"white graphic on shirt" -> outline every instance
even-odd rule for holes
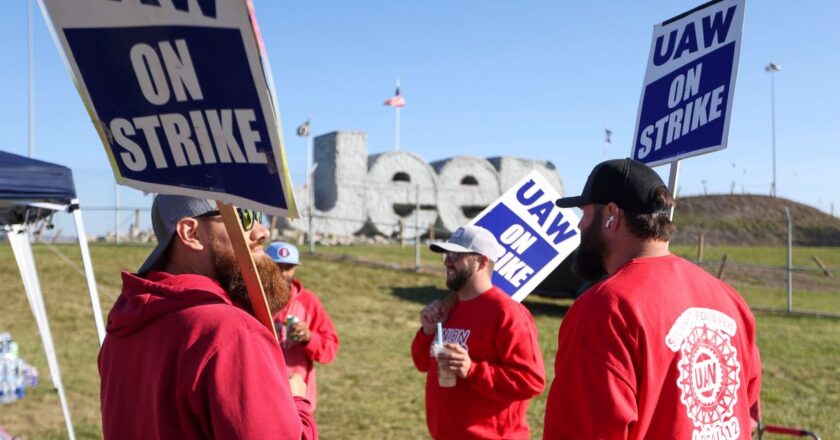
[[[680,399],[686,408],[688,416],[693,422],[695,426],[692,436],[692,440],[711,439],[737,439],[741,433],[738,419],[733,417],[734,408],[737,401],[737,392],[740,386],[740,366],[736,350],[730,341],[738,329],[734,320],[725,314],[716,310],[701,308],[689,308],[683,312],[670,329],[665,339],[667,347],[675,352],[680,351],[678,386],[681,392]]]
[[[461,345],[466,351],[470,351],[467,342],[471,331],[467,329],[443,328],[443,340],[444,344],[451,343]],[[436,342],[436,337],[431,343],[429,351],[431,357],[435,357],[432,348]]]

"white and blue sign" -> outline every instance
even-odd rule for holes
[[[658,165],[726,148],[739,55],[745,0],[714,0],[655,26],[639,109],[631,157],[652,166]]]
[[[532,171],[475,218],[471,223],[488,229],[505,249],[505,253],[496,260],[492,282],[517,301],[521,301],[538,285],[580,244],[580,233],[578,227],[579,219],[571,209],[559,208],[554,203],[561,196],[538,171]]]
[[[289,174],[286,167],[279,122],[265,56],[250,3],[243,0],[220,1],[216,0],[44,0],[43,4],[78,88],[109,156],[118,183],[148,192],[187,195],[214,199],[278,215],[297,216]]]

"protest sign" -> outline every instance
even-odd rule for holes
[[[652,166],[658,165],[726,148],[739,57],[745,0],[714,0],[655,26],[639,108],[631,157]]]
[[[496,259],[492,282],[519,303],[568,256],[580,244],[579,219],[571,209],[559,208],[554,203],[561,196],[538,171],[532,171],[483,211],[470,223],[488,229],[505,249],[505,253]]]
[[[184,195],[214,199],[276,215],[297,217],[289,174],[286,166],[278,113],[276,109],[268,64],[250,1],[184,0],[42,0],[42,6],[74,81],[106,150],[118,183],[148,192]]]
[[[244,231],[232,205],[289,217],[298,217],[284,154],[280,125],[268,63],[250,0],[183,0],[42,0],[41,5],[62,55],[108,155],[117,183],[148,192],[216,199],[257,319],[273,334],[275,330]]]

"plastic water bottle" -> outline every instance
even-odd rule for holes
[[[0,334],[0,358],[3,358],[5,354],[9,351],[9,344],[11,340],[11,337],[9,333],[4,332]]]
[[[15,384],[15,398],[18,400],[23,399],[26,393],[23,375],[20,375],[17,380]]]
[[[7,380],[3,380],[0,384],[0,404],[3,404],[11,402],[16,399],[12,388]]]

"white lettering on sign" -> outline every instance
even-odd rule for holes
[[[266,153],[257,151],[257,146],[261,139],[259,133],[250,127],[256,118],[253,109],[228,109],[216,110],[210,109],[202,112],[194,111],[189,113],[189,119],[180,114],[172,113],[134,118],[130,121],[123,118],[116,118],[112,120],[109,127],[113,135],[115,143],[124,150],[119,156],[126,167],[133,171],[144,171],[147,167],[146,153],[139,143],[148,146],[156,169],[166,169],[170,164],[164,152],[164,144],[176,167],[190,166],[217,163],[216,155],[221,163],[240,163],[263,164],[267,163]],[[208,136],[204,116],[211,127],[212,139]],[[163,146],[158,133],[157,128],[163,129]],[[238,143],[237,138],[242,138],[242,144]],[[194,140],[198,139],[198,148]],[[135,142],[135,137],[142,142]]]
[[[175,43],[178,53],[176,54],[171,44],[166,41],[160,42],[159,46],[169,78],[177,100],[179,102],[187,101],[187,92],[189,92],[191,100],[202,100],[203,96],[197,77],[186,43],[183,39],[177,39]]]
[[[267,155],[258,148],[262,138],[259,132],[252,126],[257,120],[256,110],[247,108],[215,109],[191,110],[187,114],[171,113],[112,119],[108,125],[113,139],[115,155],[129,170],[139,172],[147,170],[149,154],[156,169],[164,169],[170,166],[181,167],[220,163],[235,163],[264,164],[268,163]],[[156,46],[140,43],[131,47],[129,55],[142,95],[149,103],[160,106],[169,103],[173,95],[176,102],[201,101],[204,96],[192,59],[187,42],[181,38],[173,41],[159,41]],[[122,151],[117,154],[117,145]]]
[[[687,74],[679,74],[672,82],[669,90],[668,107],[673,108],[681,102],[690,98],[698,93],[700,80],[700,76],[702,69],[702,62],[694,68],[688,70]]]
[[[151,103],[158,105],[162,105],[169,101],[169,89],[164,71],[159,59],[155,51],[151,46],[144,44],[137,44],[132,47],[130,51],[130,58],[142,92],[144,97]]]
[[[517,287],[529,276],[534,273],[533,269],[520,259],[517,255],[521,255],[538,239],[521,225],[517,224],[513,224],[506,229],[499,237],[501,242],[509,246],[511,250],[506,252],[503,256],[499,258],[495,265],[495,271]]]
[[[501,276],[508,280],[513,285],[516,287],[520,287],[521,283],[529,276],[534,273],[534,270],[523,261],[512,251],[507,251],[495,264],[494,270]]]
[[[537,238],[523,228],[525,227],[518,224],[513,224],[501,234],[500,239],[501,242],[508,245],[519,254],[524,253],[532,244],[536,242]]]
[[[638,152],[638,159],[644,159],[653,151],[657,151],[693,131],[723,116],[722,107],[726,85],[721,85],[711,91],[698,96],[703,63],[699,63],[684,74],[680,74],[672,80],[668,97],[668,107],[674,110],[654,123],[647,126],[640,133],[639,142],[642,146]],[[686,101],[684,106],[675,108]]]

